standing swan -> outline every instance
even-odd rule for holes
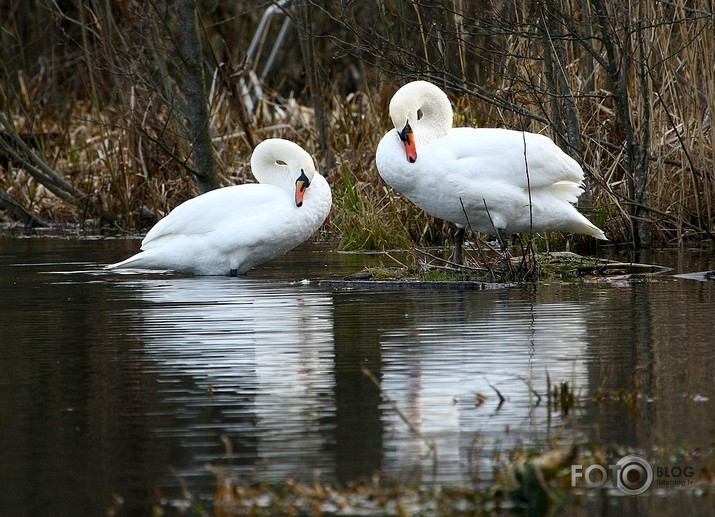
[[[446,94],[435,85],[424,81],[413,81],[401,87],[392,98],[389,109],[394,128],[381,139],[376,152],[376,162],[381,178],[423,210],[436,217],[456,224],[454,262],[461,263],[461,247],[466,225],[482,233],[497,234],[502,248],[506,247],[506,235],[520,232],[553,230],[585,234],[606,240],[604,233],[576,210],[573,205],[582,192],[583,171],[577,162],[565,153],[548,137],[534,133],[494,128],[452,128],[452,107]]]
[[[260,183],[232,186],[214,190],[180,204],[149,231],[142,242],[141,252],[119,263],[107,266],[108,269],[128,268],[167,269],[201,275],[233,275],[241,274],[262,263],[284,254],[311,237],[327,218],[332,202],[331,190],[325,179],[316,171],[312,157],[297,144],[283,139],[268,139],[256,146],[251,159],[252,173]]]

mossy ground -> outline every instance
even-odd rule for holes
[[[565,252],[539,253],[529,250],[511,251],[505,254],[491,250],[480,250],[478,259],[473,258],[474,251],[462,266],[427,251],[412,249],[399,258],[394,254],[387,254],[393,263],[369,267],[346,278],[346,280],[402,281],[423,282],[478,282],[501,283],[547,281],[570,281],[589,280],[638,275],[645,275],[661,272],[666,269],[656,265],[623,262]]]

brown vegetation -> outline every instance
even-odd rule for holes
[[[276,4],[248,2],[197,3],[211,135],[220,185],[253,181],[247,165],[253,145],[270,136],[294,140],[314,155],[334,188],[335,204],[328,229],[344,248],[378,248],[443,242],[450,226],[427,216],[385,186],[374,167],[374,149],[389,125],[387,107],[391,94],[402,84],[417,77],[430,80],[450,91],[458,125],[503,126],[549,134],[584,165],[590,190],[583,207],[613,241],[638,247],[701,243],[715,238],[715,169],[712,115],[715,99],[715,49],[712,12],[681,0],[666,2],[595,0],[501,3],[454,0],[334,4],[303,0]],[[183,19],[174,4],[162,2],[11,1],[0,7],[4,38],[0,58],[0,204],[2,217],[59,223],[114,225],[127,230],[144,229],[182,201],[198,193],[195,179],[203,174],[191,129]],[[293,20],[271,68],[260,78],[286,15]],[[249,54],[251,40],[267,7],[277,11],[268,30]]]

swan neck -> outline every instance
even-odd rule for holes
[[[422,117],[414,122],[413,126],[416,140],[418,144],[424,144],[447,135],[453,124],[453,113],[451,104],[446,94],[441,89],[431,84],[429,84],[421,90],[420,95],[419,108],[422,113]]]
[[[312,157],[295,143],[278,139],[270,139],[264,141],[255,148],[251,161],[251,167],[254,177],[261,183],[270,184],[291,190],[295,188],[295,183],[303,174],[309,182],[314,172]]]

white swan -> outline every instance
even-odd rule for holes
[[[260,183],[239,185],[214,190],[180,204],[149,231],[142,242],[141,252],[119,263],[107,266],[108,269],[129,268],[167,269],[201,275],[232,275],[241,274],[260,264],[283,254],[304,242],[323,224],[331,208],[332,199],[330,187],[324,178],[316,171],[312,157],[296,143],[280,139],[268,139],[256,146],[251,159],[252,172]]]
[[[429,214],[456,224],[454,261],[460,263],[464,227],[468,226],[480,232],[497,235],[504,250],[507,235],[519,232],[552,230],[585,234],[606,240],[605,234],[572,206],[582,192],[583,171],[577,162],[565,153],[548,137],[532,133],[496,128],[452,128],[452,107],[446,94],[436,86],[424,81],[415,81],[402,86],[392,98],[389,108],[394,127],[380,141],[376,154],[376,164],[381,177],[391,186]]]

